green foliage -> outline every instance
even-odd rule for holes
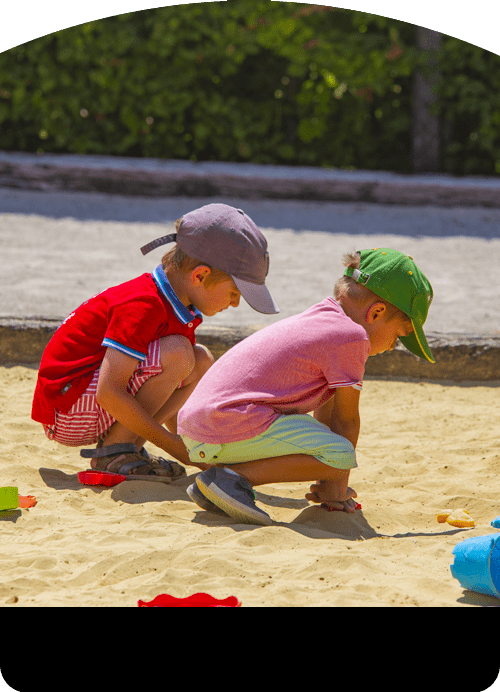
[[[411,171],[411,78],[421,59],[414,45],[414,26],[375,15],[328,7],[267,0],[233,0],[224,3],[212,2],[158,8],[111,17],[54,33],[0,54],[0,149],[11,150],[109,154],[199,160],[241,161]],[[500,101],[498,56],[446,36],[440,61],[439,112],[446,126],[445,169],[454,172],[500,172]]]
[[[448,36],[438,62],[442,77],[436,90],[439,106],[435,109],[443,124],[443,166],[445,170],[457,174],[500,174],[500,83],[499,56]]]

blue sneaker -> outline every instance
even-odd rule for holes
[[[257,524],[267,526],[272,525],[272,519],[268,514],[258,508],[255,503],[255,494],[252,487],[248,481],[238,474],[223,468],[213,467],[196,476],[196,485],[206,499],[221,509],[227,514],[241,523]]]
[[[187,488],[186,491],[191,500],[195,503],[201,508],[207,511],[211,511],[226,514],[222,510],[204,496],[203,494],[196,484],[195,482]]]

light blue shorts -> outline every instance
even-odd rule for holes
[[[233,464],[285,455],[302,454],[313,456],[326,465],[336,468],[346,470],[357,467],[354,446],[345,438],[332,432],[327,426],[308,415],[280,415],[265,432],[255,437],[241,441],[222,444],[203,443],[182,435],[192,463],[221,464]]]

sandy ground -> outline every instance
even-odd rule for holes
[[[467,537],[495,533],[489,522],[500,513],[499,453],[500,387],[493,387],[366,381],[362,401],[362,429],[358,449],[358,468],[350,476],[363,508],[352,515],[322,510],[303,499],[308,485],[296,483],[261,486],[256,499],[276,522],[270,527],[246,526],[196,507],[184,492],[190,480],[185,479],[168,486],[145,482],[126,482],[108,490],[80,485],[75,474],[87,467],[76,451],[51,444],[28,415],[37,371],[17,367],[0,369],[0,393],[1,485],[18,485],[20,494],[37,496],[37,506],[1,515],[0,606],[136,606],[139,599],[149,600],[164,592],[181,598],[202,591],[221,599],[234,594],[244,606],[500,606],[500,600],[462,589],[450,573],[453,546]],[[458,529],[436,522],[436,511],[446,508],[466,508],[477,523],[474,529]]]
[[[21,495],[36,495],[37,506],[1,515],[0,606],[134,606],[164,592],[180,597],[203,590],[221,599],[233,594],[246,606],[499,606],[500,600],[463,590],[450,573],[453,546],[467,537],[494,533],[489,523],[500,513],[499,454],[500,386],[446,386],[442,384],[366,381],[361,404],[362,429],[358,447],[358,465],[351,478],[363,508],[354,514],[329,513],[303,499],[308,484],[277,484],[258,488],[257,500],[276,522],[270,527],[244,526],[198,508],[186,496],[187,478],[169,486],[145,482],[124,483],[111,489],[80,486],[75,473],[87,467],[76,451],[50,443],[29,416],[37,371],[22,367],[0,368],[0,486],[16,485]],[[500,258],[500,210],[383,208],[366,205],[316,205],[226,201],[246,209],[268,236],[271,258],[270,287],[283,312],[276,318],[264,318],[243,305],[205,324],[262,324],[301,311],[328,294],[341,270],[340,258],[344,251],[386,245],[411,253],[430,278],[436,295],[427,324],[428,331],[492,333],[499,330],[500,284],[495,277]],[[209,200],[150,200],[70,195],[56,196],[0,190],[0,229],[2,245],[1,315],[65,316],[90,295],[155,267],[161,256],[142,258],[137,248],[165,231],[180,214]],[[466,508],[477,523],[474,529],[458,529],[436,522],[436,511],[447,508]]]

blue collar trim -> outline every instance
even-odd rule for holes
[[[181,323],[186,324],[193,321],[193,317],[203,320],[202,314],[196,307],[192,306],[192,312],[181,302],[171,285],[161,265],[159,265],[152,274],[153,279],[155,282],[163,297],[171,304],[175,314]]]

